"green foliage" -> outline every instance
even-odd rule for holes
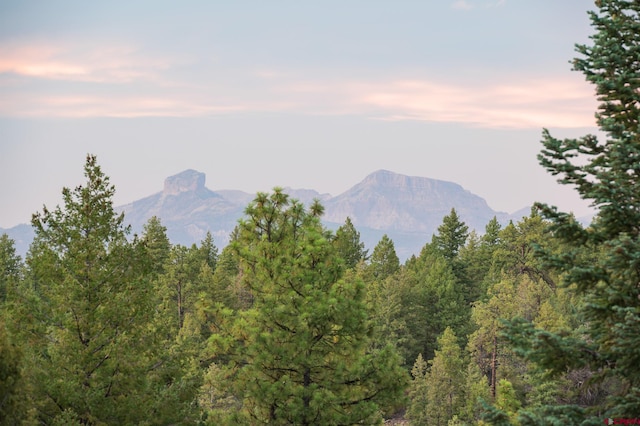
[[[522,404],[518,398],[511,382],[505,379],[501,379],[498,384],[498,391],[495,403],[496,408],[502,411],[508,415],[513,423]]]
[[[369,281],[373,279],[378,280],[383,280],[399,271],[400,267],[399,259],[396,253],[393,241],[385,234],[377,244],[371,256],[369,265],[367,267],[367,272],[370,277]]]
[[[239,260],[237,253],[232,249],[232,245],[228,245],[221,251],[213,277],[213,287],[219,296],[216,300],[222,302],[225,306],[236,309],[245,309],[251,306],[253,297],[249,289],[245,287],[240,279]]]
[[[543,133],[544,148],[539,157],[540,163],[562,183],[574,186],[582,198],[589,200],[598,210],[598,217],[586,230],[572,216],[547,205],[537,205],[543,215],[552,222],[549,230],[567,246],[562,252],[542,251],[546,263],[564,272],[563,281],[568,288],[574,288],[584,301],[580,306],[580,319],[584,326],[580,331],[565,335],[537,330],[520,322],[514,323],[508,334],[528,358],[555,372],[586,367],[600,383],[616,381],[616,388],[607,405],[598,404],[598,412],[610,417],[635,417],[640,415],[640,354],[637,350],[640,340],[638,332],[640,325],[640,227],[640,135],[637,130],[640,99],[640,64],[637,59],[640,51],[640,7],[637,2],[617,0],[601,0],[596,3],[599,11],[589,13],[596,33],[591,37],[593,44],[576,46],[581,57],[574,60],[574,69],[583,72],[587,80],[595,85],[600,104],[596,115],[599,127],[606,135],[606,140],[601,142],[594,136],[589,135],[579,139],[556,140],[546,129]],[[517,332],[525,333],[526,339],[516,336]]]
[[[17,255],[15,250],[14,241],[9,238],[7,234],[2,234],[0,237],[0,307],[6,300],[8,295],[13,289],[21,278],[21,272],[23,267],[21,257]]]
[[[369,310],[369,318],[372,324],[374,331],[370,349],[374,350],[378,350],[388,345],[395,347],[401,356],[406,357],[405,349],[411,337],[407,333],[402,296],[402,281],[403,277],[399,274],[395,274],[384,280],[376,280],[367,285],[366,290],[366,304]]]
[[[152,273],[156,274],[160,274],[164,272],[164,267],[170,255],[171,248],[171,244],[166,234],[166,228],[161,224],[161,220],[153,215],[143,227],[142,244],[145,248],[147,252],[147,256],[152,263],[149,267]]]
[[[477,363],[472,360],[467,364],[466,378],[466,382],[464,407],[459,411],[460,418],[468,423],[473,424],[478,423],[481,419],[484,411],[482,401],[489,401],[491,398],[489,384],[487,377],[483,375]]]
[[[461,411],[466,396],[465,391],[465,366],[461,350],[458,344],[457,337],[448,326],[438,340],[438,348],[435,352],[435,357],[430,363],[430,369],[427,378],[428,396],[427,415],[430,425],[445,425],[457,413]]]
[[[433,242],[447,260],[451,261],[456,258],[460,250],[464,245],[469,234],[468,226],[461,221],[455,209],[452,207],[450,214],[444,217],[443,222],[438,228],[437,232],[433,237]]]
[[[465,304],[454,274],[450,265],[442,255],[430,245],[427,245],[419,257],[410,262],[398,276],[397,287],[400,292],[403,307],[400,319],[406,324],[406,334],[400,344],[402,351],[407,360],[415,359],[421,352],[428,359],[433,357],[437,337],[442,334],[447,326],[451,327],[456,334],[465,335],[469,316],[469,309]]]
[[[419,354],[411,370],[412,380],[409,389],[409,401],[406,415],[413,425],[424,425],[428,424],[426,409],[429,400],[427,396],[428,390],[427,382],[428,370],[428,365],[422,356],[422,354]]]
[[[412,370],[413,380],[409,391],[410,401],[407,411],[407,416],[414,425],[446,425],[461,413],[469,396],[466,387],[467,383],[465,363],[455,335],[451,329],[447,327],[444,332],[438,339],[438,350],[436,350],[434,359],[427,364],[420,353],[417,358]]]
[[[7,332],[3,318],[0,316],[0,426],[11,426],[21,424],[35,424],[32,409],[29,404],[29,391],[28,386],[22,372],[23,356],[21,351],[10,338]]]
[[[184,406],[174,405],[166,418],[159,414],[168,404],[164,397],[171,383],[155,382],[160,366],[156,365],[158,349],[151,323],[154,310],[151,282],[148,278],[150,261],[142,244],[136,240],[128,242],[128,228],[123,227],[123,215],[115,212],[112,201],[115,189],[101,170],[93,156],[88,156],[85,166],[86,186],[63,190],[64,207],[58,207],[52,211],[46,208],[32,217],[37,236],[29,251],[28,264],[32,291],[23,293],[24,301],[30,303],[21,312],[25,321],[21,336],[29,345],[28,367],[31,380],[35,383],[34,398],[38,401],[39,417],[43,422],[64,423],[73,418],[84,424],[116,423],[121,424],[142,423],[155,417],[159,422],[182,420]]]
[[[321,225],[319,219],[323,209],[317,202],[308,211],[277,188],[272,195],[259,194],[246,210],[247,218],[240,223],[238,238],[232,243],[239,259],[243,283],[253,294],[252,307],[229,318],[227,332],[213,337],[220,350],[227,348],[232,368],[238,368],[231,381],[235,393],[242,402],[242,411],[232,420],[236,422],[286,424],[335,424],[372,423],[379,419],[380,412],[400,400],[405,383],[405,374],[399,367],[399,358],[389,346],[368,354],[370,327],[364,302],[364,285],[353,271],[343,276],[344,264],[331,243],[332,237]]]
[[[338,228],[338,229],[333,240],[333,244],[338,254],[343,260],[347,269],[355,268],[361,261],[367,260],[367,251],[364,244],[360,239],[360,234],[355,228],[350,218],[347,217],[344,224]]]
[[[432,236],[431,248],[436,250],[448,263],[455,276],[457,289],[462,295],[467,312],[470,304],[480,296],[480,283],[471,276],[472,271],[467,270],[470,265],[470,259],[466,259],[461,256],[461,252],[463,252],[469,235],[469,230],[467,225],[461,221],[455,209],[452,208],[450,214],[444,217],[442,223],[438,228],[437,232]]]

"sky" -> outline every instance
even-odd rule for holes
[[[279,186],[311,189],[338,196],[378,169],[455,182],[485,199],[495,211],[513,212],[540,200],[580,215],[588,214],[589,206],[569,187],[562,186],[537,163],[542,130],[547,127],[555,137],[577,137],[596,132],[594,113],[597,107],[593,88],[571,66],[575,43],[588,43],[592,30],[587,12],[595,7],[591,0],[370,0],[174,1],[154,0],[93,2],[65,0],[2,0],[0,10],[0,228],[29,222],[32,213],[61,203],[61,188],[82,185],[84,160],[91,152],[116,188],[115,205],[125,204],[161,191],[165,178],[190,168],[206,173],[206,186],[212,190],[237,189],[252,193]]]

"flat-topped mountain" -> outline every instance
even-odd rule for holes
[[[362,181],[342,194],[327,200],[324,221],[342,223],[348,215],[354,224],[374,229],[415,233],[422,233],[429,236],[442,222],[442,218],[449,213],[453,206],[461,217],[470,227],[483,229],[487,222],[496,215],[505,216],[507,214],[494,212],[481,197],[473,194],[456,183],[420,177],[405,176],[384,170],[380,170],[369,175]]]
[[[242,215],[244,207],[254,197],[236,190],[236,195],[228,198],[205,187],[206,174],[192,170],[187,170],[178,174],[165,179],[163,191],[126,205],[118,207],[119,211],[125,211],[125,221],[131,224],[135,232],[141,233],[144,224],[153,216],[159,217],[162,223],[167,229],[168,236],[172,242],[187,245],[201,241],[206,235],[207,231],[211,232],[217,242],[227,242],[229,235]]]
[[[442,218],[455,208],[461,218],[470,228],[482,233],[487,222],[495,216],[505,224],[510,218],[509,214],[493,211],[484,199],[466,190],[456,183],[420,177],[407,176],[380,169],[369,175],[353,187],[339,195],[322,194],[312,189],[295,189],[285,186],[285,192],[306,204],[318,198],[325,207],[324,223],[331,229],[337,229],[349,216],[361,235],[362,240],[369,249],[373,248],[385,233],[394,241],[399,258],[404,259],[418,252],[430,240],[433,233],[442,222]],[[159,217],[173,243],[188,245],[201,241],[209,230],[219,248],[225,246],[231,233],[254,195],[236,190],[213,190],[206,188],[206,174],[193,170],[187,170],[165,179],[163,190],[116,209],[125,212],[125,222],[131,224],[136,233],[141,233],[144,225],[153,215]],[[16,244],[17,251],[23,255],[27,249],[29,236],[23,225],[5,231],[10,235],[15,234],[20,238],[20,245]]]

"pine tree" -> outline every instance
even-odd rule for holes
[[[434,359],[430,361],[430,369],[426,377],[427,385],[427,396],[428,400],[426,410],[428,425],[445,425],[456,415],[460,413],[465,401],[466,369],[461,350],[458,344],[456,335],[448,326],[438,340],[438,350],[436,350]]]
[[[460,256],[460,252],[464,247],[469,235],[468,226],[460,220],[455,208],[452,208],[450,214],[444,217],[442,223],[438,228],[437,232],[433,235],[431,245],[435,247],[448,262],[456,278],[457,285],[464,298],[464,302],[467,306],[479,297],[479,293],[477,288],[468,277],[468,273],[466,269],[466,265]]]
[[[369,326],[364,298],[364,285],[352,271],[343,276],[344,265],[331,243],[332,236],[320,224],[319,218],[323,210],[322,206],[315,202],[308,212],[301,203],[292,200],[277,187],[271,195],[260,193],[246,210],[247,217],[240,224],[239,235],[233,246],[238,254],[243,281],[253,294],[252,308],[237,313],[228,336],[216,337],[220,343],[233,339],[228,345],[232,364],[238,371],[232,383],[236,394],[243,402],[242,411],[232,420],[236,422],[283,424],[341,424],[374,423],[383,409],[400,400],[405,383],[405,373],[399,368],[400,360],[390,347],[369,354]]]
[[[543,150],[539,156],[540,163],[552,174],[560,177],[559,182],[573,186],[583,199],[590,200],[598,212],[597,218],[585,229],[570,215],[547,205],[537,205],[543,215],[552,222],[551,232],[569,246],[562,254],[544,253],[545,261],[564,272],[564,285],[574,284],[577,291],[585,300],[581,312],[585,335],[560,336],[549,332],[538,330],[523,322],[516,323],[509,334],[527,356],[542,366],[558,373],[574,368],[589,368],[601,382],[614,381],[618,384],[607,405],[597,408],[603,416],[632,418],[640,416],[640,353],[637,349],[640,344],[640,262],[640,134],[638,126],[640,107],[640,2],[619,0],[597,0],[598,11],[589,13],[595,32],[591,39],[593,44],[576,46],[580,57],[573,61],[574,69],[582,72],[590,83],[595,85],[597,97],[600,102],[596,116],[598,125],[605,135],[603,142],[591,135],[576,139],[556,139],[545,129],[543,133]]]
[[[409,401],[407,409],[407,418],[410,419],[412,425],[419,426],[428,425],[427,409],[428,401],[428,386],[427,382],[428,370],[428,364],[420,353],[416,359],[411,371],[412,379],[409,389]]]
[[[174,406],[169,418],[161,418],[157,412],[168,404],[160,396],[170,388],[169,384],[153,382],[158,348],[150,325],[154,309],[151,283],[147,278],[150,262],[141,243],[127,240],[129,229],[123,225],[124,215],[116,213],[112,200],[115,190],[93,156],[89,155],[84,168],[86,184],[73,190],[66,188],[62,190],[64,205],[33,215],[32,223],[37,233],[28,256],[29,276],[33,296],[24,300],[31,304],[24,308],[22,339],[29,342],[28,370],[36,387],[33,394],[39,405],[39,418],[45,423],[61,424],[72,420],[85,424],[130,424],[148,421],[169,422],[183,418],[182,408]]]

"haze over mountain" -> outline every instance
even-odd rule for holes
[[[379,169],[347,191],[335,197],[309,189],[285,188],[285,192],[308,205],[316,197],[325,207],[324,223],[330,228],[335,229],[349,217],[360,232],[362,239],[369,248],[373,248],[385,233],[393,239],[400,257],[405,258],[419,251],[442,222],[442,218],[454,208],[469,227],[482,232],[487,222],[496,215],[502,222],[508,221],[509,214],[492,210],[482,198],[471,193],[455,183],[420,177],[410,177]],[[209,230],[219,246],[226,245],[230,234],[248,203],[254,198],[254,194],[233,190],[212,191],[205,187],[205,174],[193,170],[187,170],[165,180],[163,191],[126,205],[119,207],[136,232],[141,232],[144,224],[152,216],[158,216],[167,228],[168,236],[174,243],[189,244],[201,241]]]
[[[524,210],[520,210],[515,218],[506,213],[493,211],[484,199],[466,190],[456,183],[421,177],[407,176],[379,169],[345,192],[336,196],[320,193],[312,189],[301,189],[285,188],[285,192],[306,204],[317,198],[325,207],[324,223],[331,229],[337,229],[349,216],[368,249],[372,250],[385,233],[394,241],[398,255],[403,260],[416,253],[430,240],[433,233],[442,222],[442,218],[455,208],[461,218],[470,228],[482,233],[487,222],[496,216],[500,222],[506,223],[511,219],[519,220]],[[125,212],[125,221],[132,225],[134,232],[141,233],[144,225],[151,216],[158,216],[166,229],[171,242],[186,245],[200,242],[210,230],[218,247],[225,246],[233,229],[254,195],[236,190],[210,190],[205,185],[206,174],[193,170],[187,170],[165,179],[163,190],[144,198],[116,208]],[[25,224],[4,231],[16,241],[16,248],[19,253],[25,254],[34,232]]]

